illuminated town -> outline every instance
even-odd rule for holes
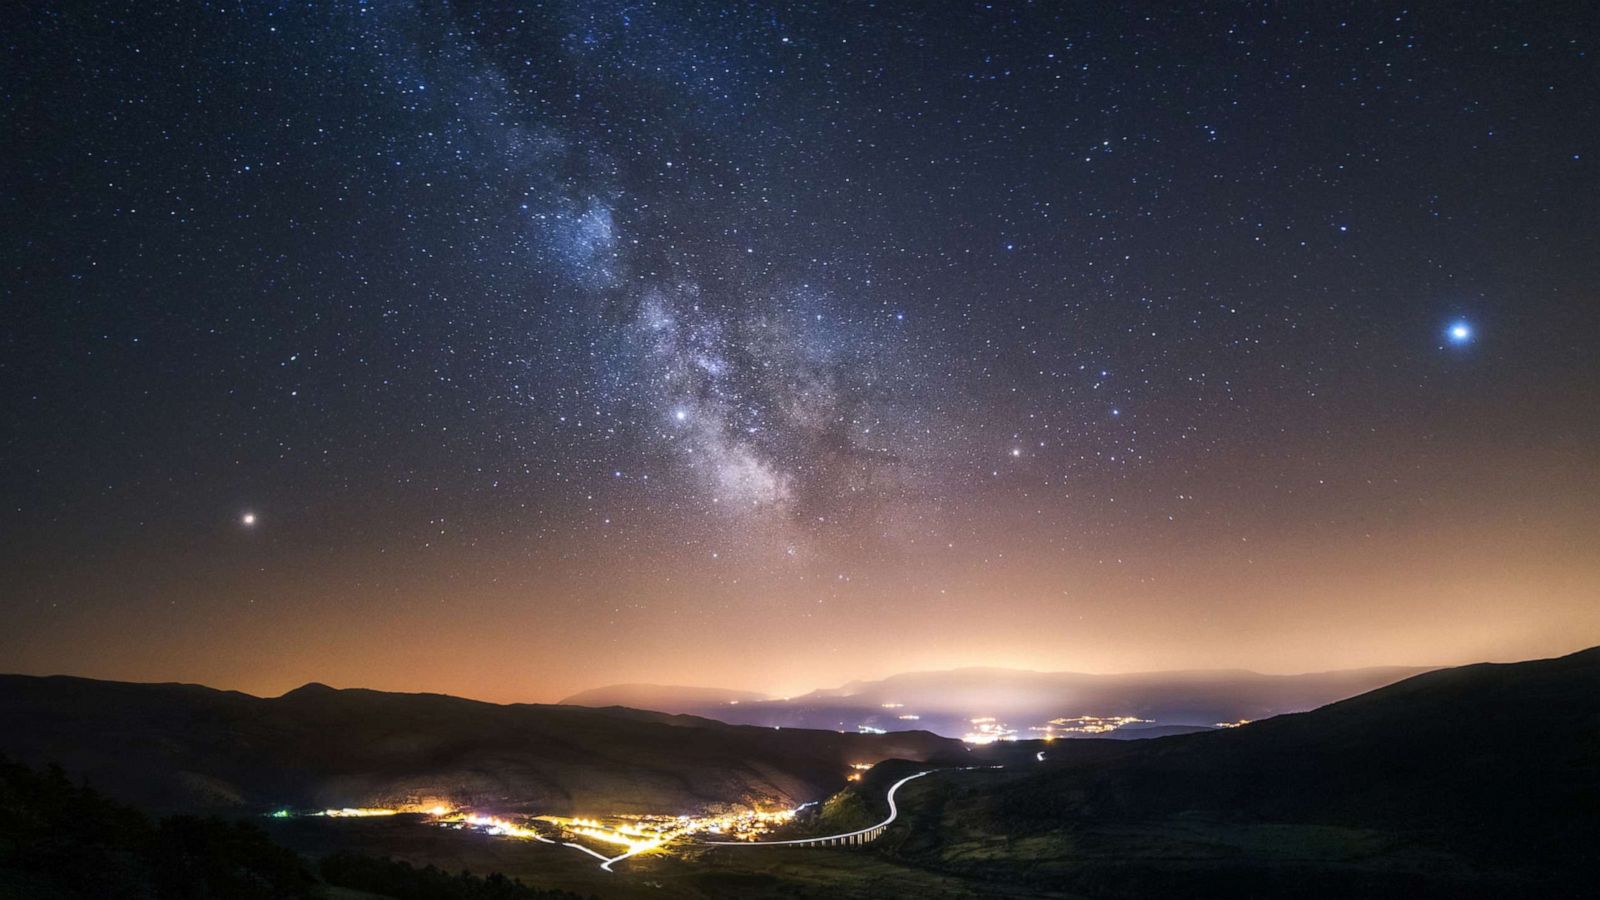
[[[1026,729],[1038,739],[1050,741],[1060,737],[1076,735],[1101,735],[1129,725],[1150,724],[1153,720],[1124,715],[1118,716],[1083,716],[1055,718],[1044,724],[1031,726]],[[969,719],[971,729],[961,736],[965,743],[980,745],[1003,741],[1015,741],[1022,738],[1018,730],[993,717],[985,716]]]
[[[1046,725],[1030,727],[1030,731],[1042,732],[1045,739],[1050,739],[1059,734],[1103,734],[1128,725],[1137,724],[1148,724],[1154,721],[1131,716],[1078,716],[1052,719]]]
[[[974,729],[963,735],[962,740],[967,743],[980,745],[993,743],[999,741],[1014,741],[1018,739],[1018,732],[992,717],[980,717],[969,720]]]
[[[391,817],[405,814],[422,816],[428,825],[455,830],[468,831],[488,836],[530,840],[570,847],[598,858],[606,868],[623,859],[660,848],[670,842],[700,838],[721,841],[755,842],[793,821],[797,813],[813,803],[790,809],[745,809],[696,815],[655,815],[623,814],[599,817],[535,816],[502,816],[454,808],[437,802],[396,807],[350,807],[326,809],[301,815],[333,819]],[[848,780],[857,781],[872,764],[852,764]],[[297,814],[285,808],[269,814],[273,818],[293,818]],[[623,851],[618,855],[607,855],[619,848]]]

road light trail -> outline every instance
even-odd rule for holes
[[[608,867],[610,863],[615,861],[594,850],[577,843],[569,842],[563,842],[563,845],[569,847],[576,849],[588,854],[601,861],[601,867],[607,871],[611,871]]]
[[[898,811],[895,797],[899,789],[909,781],[930,774],[936,770],[926,770],[906,777],[892,785],[887,794],[889,816],[884,820],[872,826],[852,832],[811,838],[776,841],[742,842],[736,841],[705,841],[700,843],[715,846],[738,846],[751,847],[797,845],[809,845],[833,843],[848,843],[851,838],[861,837],[871,833],[874,837],[897,819]]]
[[[744,841],[702,841],[697,843],[718,846],[768,846],[809,844],[834,841],[844,843],[855,837],[879,833],[897,818],[898,812],[895,796],[899,788],[911,780],[929,774],[935,770],[925,770],[902,779],[890,787],[887,796],[890,811],[888,817],[880,823],[854,832],[817,838],[782,841],[752,842]],[[667,841],[655,841],[631,848],[626,852],[615,857],[607,858],[591,849],[575,843],[565,843],[570,847],[581,850],[603,861],[599,868],[614,874],[613,865],[640,853],[663,845]]]
[[[730,846],[749,847],[772,846],[812,846],[871,842],[898,818],[897,792],[908,782],[939,770],[925,770],[901,779],[889,788],[886,797],[890,814],[882,821],[866,828],[850,832],[818,837],[776,841],[701,841],[695,842],[705,846]],[[585,853],[600,861],[599,869],[615,875],[614,865],[636,855],[668,844],[671,839],[665,838],[643,842],[614,857],[610,857],[579,843],[568,841],[559,842],[534,834],[535,838],[545,843],[559,844]],[[1004,766],[995,765],[986,767],[974,766],[961,767],[962,771],[983,768],[999,769]]]
[[[601,864],[600,868],[608,872],[614,872],[611,866],[618,862],[622,861],[647,850],[654,849],[662,845],[665,841],[657,841],[630,848],[627,852],[607,860]]]

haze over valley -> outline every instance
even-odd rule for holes
[[[1162,672],[1104,675],[980,669],[909,673],[874,682],[855,682],[786,699],[721,689],[631,684],[596,688],[562,699],[562,704],[589,707],[624,706],[695,715],[735,724],[812,728],[870,733],[923,730],[980,744],[1000,740],[1090,737],[1139,738],[1233,726],[1257,719],[1315,708],[1426,671],[1416,667],[1386,667],[1290,676],[1273,676],[1237,670]]]

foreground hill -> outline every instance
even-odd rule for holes
[[[973,730],[973,718],[995,717],[1023,738],[1038,737],[1052,719],[1078,717],[1135,717],[1144,721],[1107,733],[1057,730],[1060,737],[1152,738],[1242,720],[1254,720],[1316,708],[1427,671],[1416,667],[1382,667],[1293,675],[1267,675],[1241,670],[1196,670],[1105,675],[992,668],[973,668],[903,674],[877,681],[857,682],[792,698],[770,699],[711,689],[644,685],[617,685],[584,692],[562,700],[564,704],[591,706],[617,705],[707,717],[733,724],[855,730],[860,726],[893,731],[919,728],[956,739]],[[1152,723],[1162,731],[1145,731],[1144,726]]]
[[[1600,834],[1600,647],[1557,659],[1436,671],[1308,713],[1283,716],[1235,729],[1125,744],[1115,753],[1051,756],[1029,773],[1001,774],[987,784],[924,784],[904,802],[917,812],[917,826],[898,852],[923,865],[1003,880],[1019,879],[1086,896],[1578,896],[1598,882],[1595,835]]]
[[[57,763],[120,799],[163,810],[232,808],[382,806],[448,801],[509,810],[531,808],[544,812],[677,812],[723,803],[765,802],[792,805],[827,795],[842,786],[850,764],[894,757],[923,760],[964,754],[958,743],[920,732],[881,736],[737,727],[702,719],[629,710],[530,705],[498,705],[439,695],[388,693],[310,685],[273,699],[191,685],[118,683],[66,677],[0,676],[0,753],[33,765]]]
[[[178,816],[156,822],[85,787],[73,784],[58,768],[39,773],[0,758],[0,900],[144,900],[148,898],[225,898],[229,900],[330,900],[386,897],[395,900],[584,900],[584,895],[532,888],[498,875],[481,878],[352,854],[335,854],[315,864],[276,844],[252,823]]]

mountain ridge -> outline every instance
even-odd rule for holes
[[[758,728],[635,709],[600,710],[551,704],[496,704],[439,694],[401,694],[363,689],[299,689],[271,699],[195,685],[106,682],[69,676],[0,675],[0,752],[31,765],[57,763],[126,802],[166,811],[261,810],[272,807],[397,806],[426,798],[551,813],[609,811],[678,812],[722,804],[768,803],[789,806],[826,796],[843,785],[851,764],[887,758],[952,758],[963,752],[959,743],[921,731],[882,736]]]

